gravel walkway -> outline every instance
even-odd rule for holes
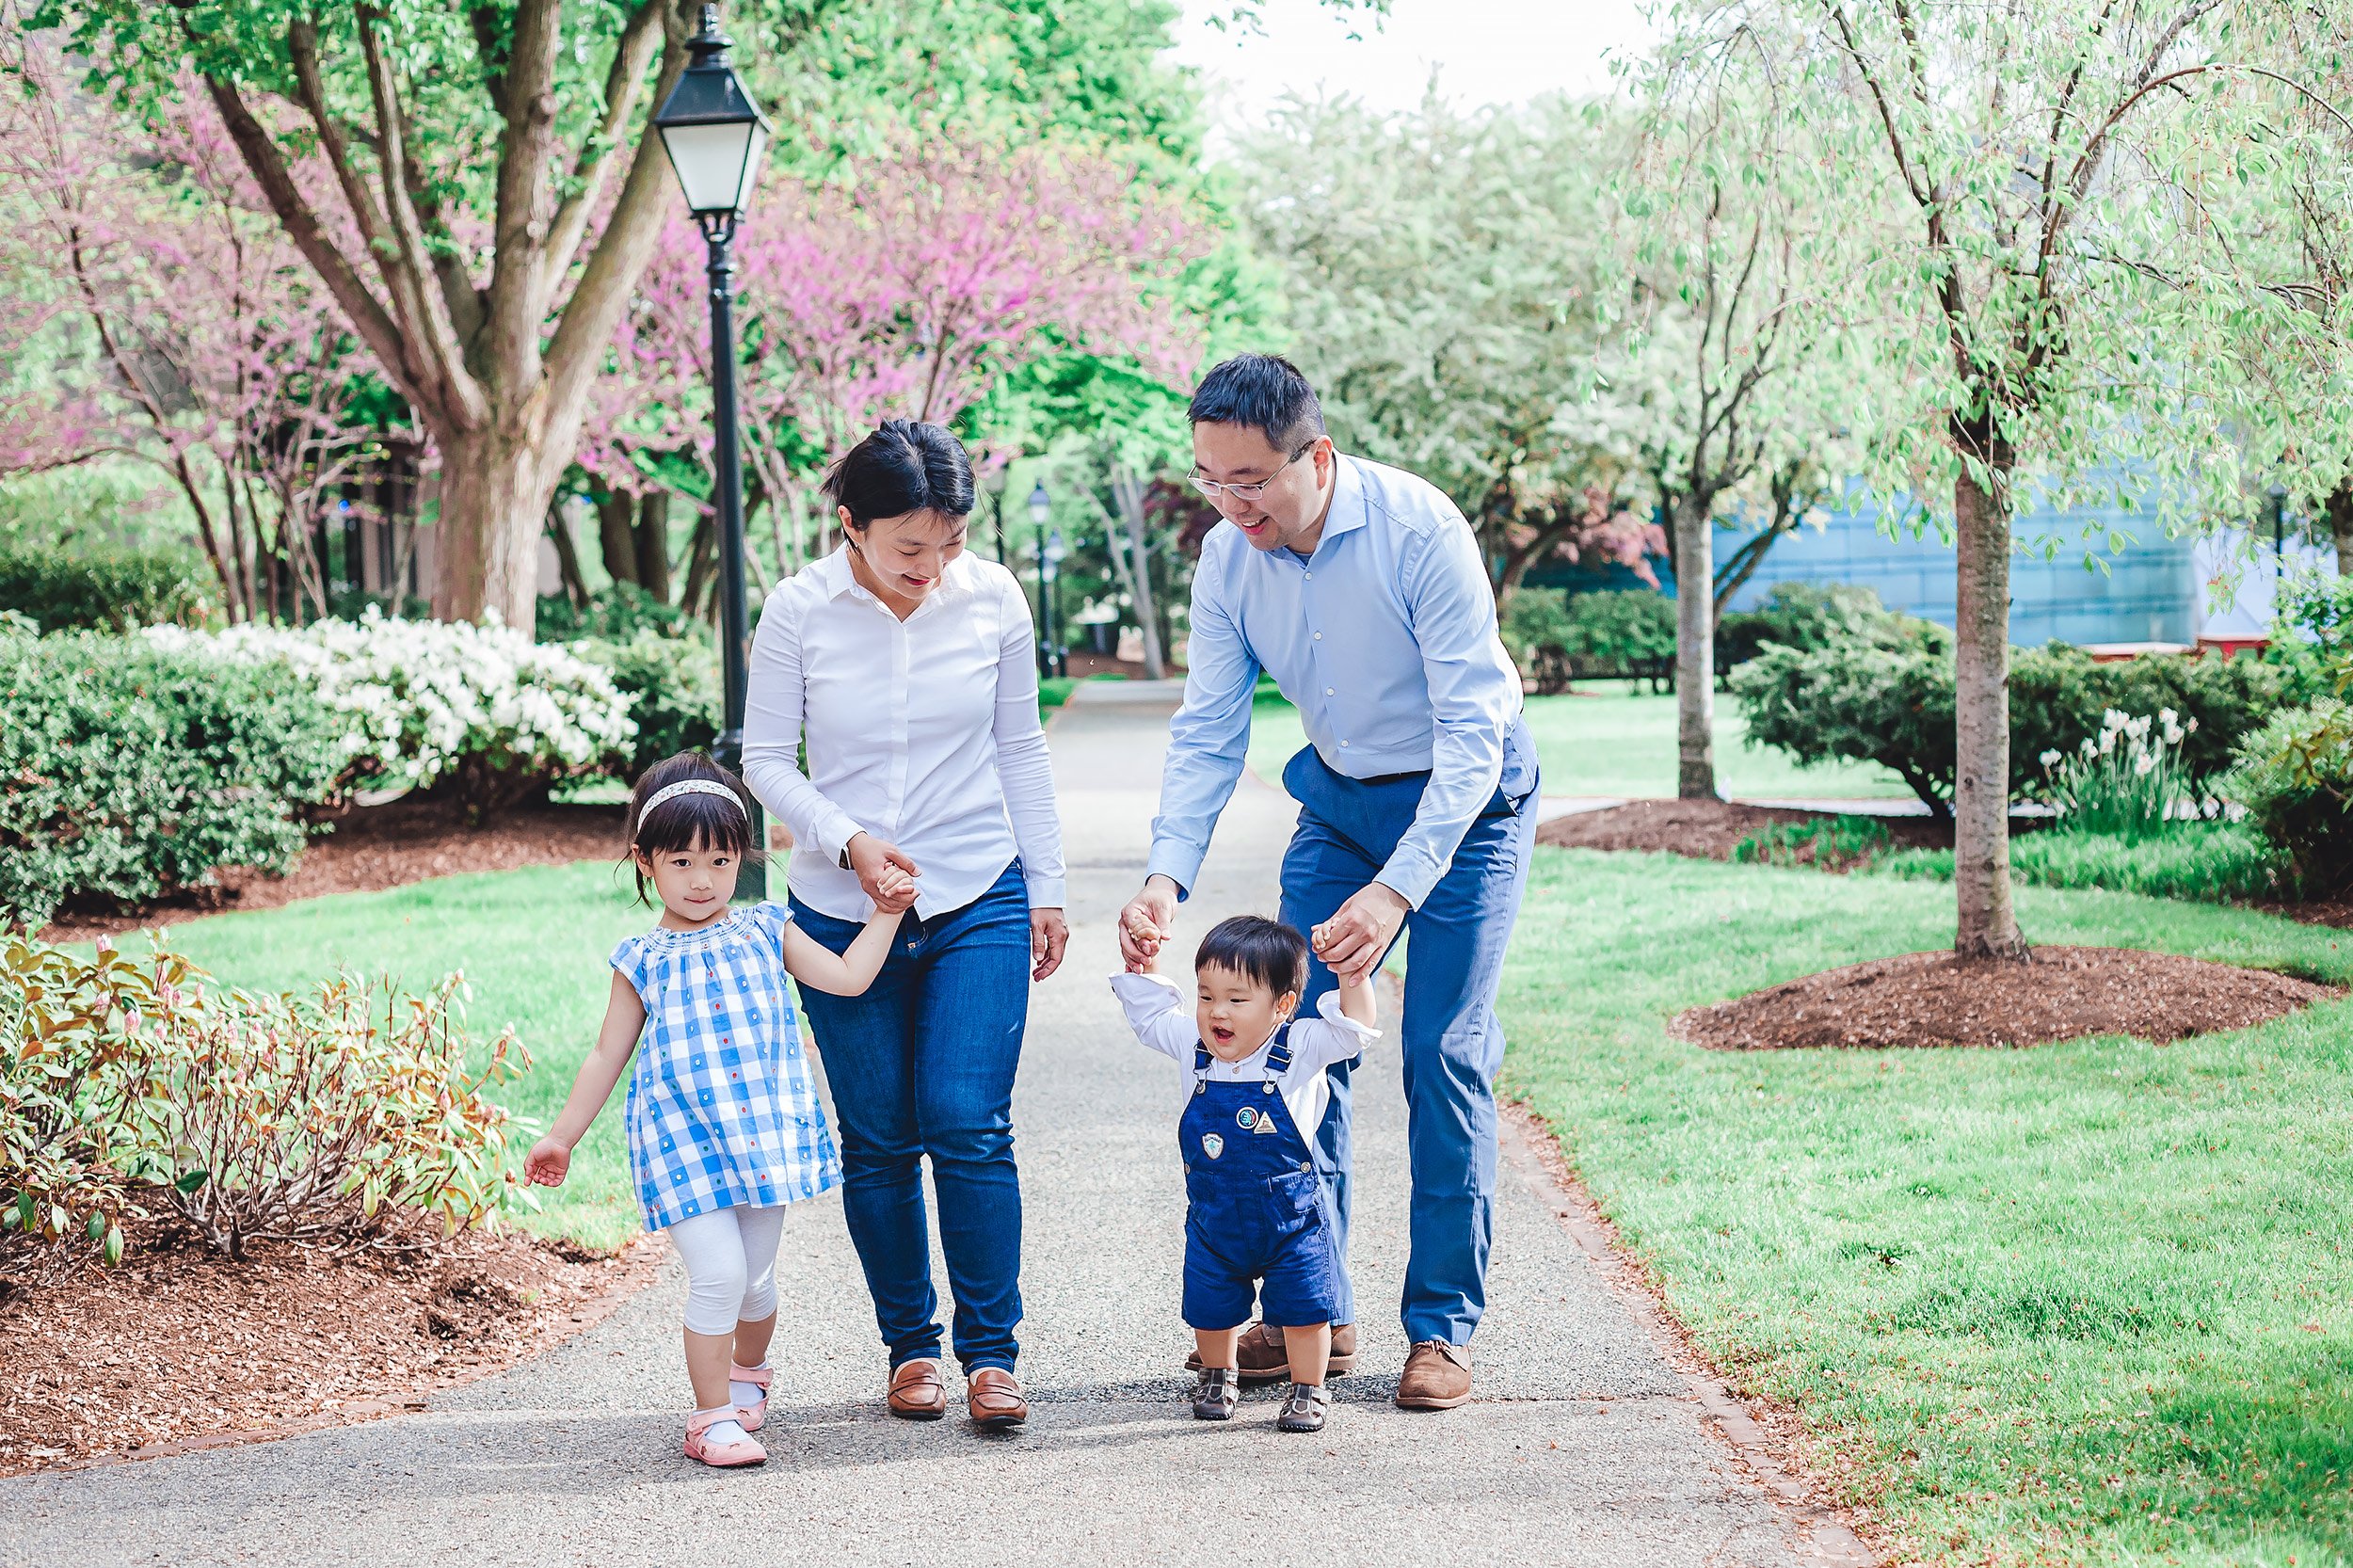
[[[1072,960],[1037,996],[1016,1108],[1027,1207],[1025,1373],[1036,1408],[1025,1433],[984,1439],[959,1419],[920,1426],[888,1419],[879,1400],[883,1360],[836,1201],[796,1208],[786,1229],[780,1375],[763,1470],[713,1475],[682,1460],[678,1272],[551,1357],[436,1400],[423,1413],[280,1442],[0,1483],[0,1565],[424,1564],[1188,1563],[1228,1558],[1356,1564],[1773,1565],[1852,1560],[1852,1542],[1783,1509],[1704,1422],[1704,1406],[1557,1218],[1553,1191],[1526,1144],[1509,1142],[1488,1320],[1477,1340],[1479,1401],[1450,1414],[1402,1414],[1387,1402],[1406,1348],[1394,1318],[1373,1311],[1361,1375],[1337,1382],[1332,1424],[1320,1439],[1276,1433],[1272,1397],[1254,1398],[1226,1427],[1192,1422],[1181,1400],[1188,1336],[1177,1316],[1182,1205],[1170,1070],[1126,1035],[1103,978],[1114,960],[1111,921],[1141,876],[1167,708],[1143,703],[1081,705],[1052,731],[1072,867]],[[1394,1056],[1376,1051],[1360,1078],[1358,1290],[1369,1310],[1397,1299],[1404,1228],[1403,1111]],[[1188,916],[1187,939],[1213,915],[1273,906],[1274,871],[1293,811],[1281,793],[1245,777]]]

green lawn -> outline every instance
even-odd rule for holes
[[[536,1061],[531,1072],[493,1095],[543,1128],[554,1118],[600,1025],[609,986],[606,956],[623,936],[647,930],[655,917],[634,905],[628,877],[606,863],[445,878],[383,893],[349,894],[307,901],[282,909],[199,919],[174,928],[173,945],[229,984],[263,990],[305,988],[340,964],[370,976],[386,973],[419,990],[453,968],[463,969],[472,988],[469,1020],[487,1038],[511,1020]],[[564,1189],[539,1191],[544,1213],[520,1217],[528,1227],[601,1246],[617,1245],[641,1229],[619,1127],[619,1104],[626,1083],[581,1145]]]
[[[1598,1199],[1661,1279],[1676,1313],[1737,1383],[1794,1403],[1885,1519],[1927,1554],[1950,1561],[2310,1565],[2353,1561],[2353,1318],[2345,1196],[2353,1187],[2353,1002],[2335,1002],[2254,1031],[2156,1047],[2112,1039],[2019,1051],[1709,1053],[1670,1040],[1673,1013],[1817,969],[1950,942],[1948,887],[1649,856],[1542,850],[1507,978],[1508,1085],[1549,1120]],[[2141,946],[2353,981],[2353,936],[2250,913],[2103,892],[2020,891],[2020,920],[2034,940]]]
[[[1552,795],[1673,797],[1676,780],[1675,709],[1673,695],[1652,696],[1643,682],[1608,682],[1575,694],[1529,698],[1526,709],[1544,771],[1543,792]],[[1720,791],[1730,796],[1755,798],[1913,798],[1913,792],[1896,774],[1875,765],[1841,764],[1801,770],[1778,751],[1748,748],[1737,707],[1721,696],[1717,705],[1717,760]],[[1261,696],[1254,714],[1250,765],[1263,779],[1276,780],[1284,762],[1306,742],[1294,708],[1271,693]]]

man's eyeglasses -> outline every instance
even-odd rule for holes
[[[1283,472],[1313,449],[1314,441],[1293,453],[1267,479],[1256,482],[1228,484],[1208,480],[1195,472],[1188,475],[1190,483],[1213,503],[1222,496],[1230,496],[1239,501],[1256,502]]]

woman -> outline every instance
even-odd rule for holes
[[[743,770],[753,790],[792,833],[791,909],[808,933],[839,952],[853,940],[891,867],[918,879],[919,894],[874,984],[856,999],[802,992],[838,1112],[847,1220],[889,1352],[888,1406],[899,1416],[935,1420],[947,1410],[920,1168],[929,1156],[954,1306],[953,1339],[972,1419],[988,1428],[1025,1421],[1027,1403],[1016,1373],[1021,1208],[1009,1119],[1011,1094],[1026,1022],[1028,986],[1058,968],[1065,943],[1063,857],[1048,760],[1038,714],[1030,610],[1012,573],[964,552],[974,481],[962,446],[942,427],[893,419],[858,443],[827,476],[844,544],[777,587],[765,604],[751,659]],[[808,774],[795,765],[805,729]]]

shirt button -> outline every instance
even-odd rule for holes
[[[1322,633],[1317,631],[1313,635],[1314,640],[1322,640]]]
[[[1306,580],[1312,580],[1312,571],[1305,571],[1304,575]]]
[[[1350,742],[1344,738],[1340,743],[1344,749],[1350,745]]]
[[[1335,689],[1327,687],[1324,694],[1328,696],[1336,695]]]

